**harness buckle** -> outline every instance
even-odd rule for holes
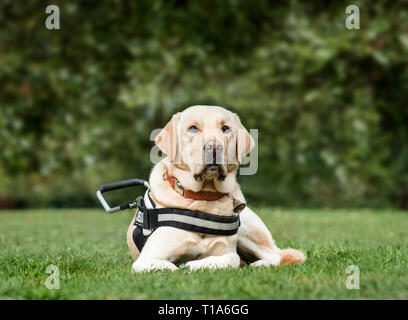
[[[184,188],[179,181],[175,178],[174,179],[174,190],[182,196],[184,196]]]
[[[136,202],[136,206],[139,208],[141,208],[142,204],[143,197],[141,196],[140,196],[134,201]]]
[[[134,225],[137,227],[141,228],[143,230],[143,234],[144,236],[148,236],[154,231],[151,229],[147,229],[145,225],[145,213],[143,209],[145,209],[144,205],[143,198],[144,197],[140,196],[136,199],[135,203],[136,201],[138,209],[137,211],[135,220]],[[146,217],[147,219],[148,217],[148,216]]]
[[[139,227],[143,228],[144,224],[143,222],[144,220],[144,213],[139,209],[141,208],[139,208],[136,214],[136,216],[134,224],[138,227]]]

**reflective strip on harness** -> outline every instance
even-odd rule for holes
[[[205,220],[199,218],[188,216],[184,216],[176,214],[160,214],[158,217],[158,222],[173,221],[180,222],[197,226],[211,229],[226,230],[233,230],[239,228],[239,220],[231,223],[227,223],[217,222]]]

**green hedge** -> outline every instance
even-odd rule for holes
[[[194,104],[219,104],[238,112],[248,128],[259,128],[259,170],[257,175],[239,178],[250,202],[295,206],[408,206],[408,12],[404,1],[355,1],[360,8],[360,30],[346,30],[345,25],[347,2],[255,1],[52,1],[60,7],[61,30],[46,30],[45,25],[47,1],[19,1],[2,0],[0,10],[0,206],[96,206],[94,191],[102,183],[133,177],[147,177],[151,166],[149,155],[152,144],[148,136],[153,129],[162,127],[174,112]]]

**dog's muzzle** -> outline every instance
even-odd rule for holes
[[[222,144],[218,141],[215,139],[209,141],[205,144],[203,148],[204,156],[204,163],[205,167],[211,168],[215,168],[223,163],[223,158],[224,148]]]

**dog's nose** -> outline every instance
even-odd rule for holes
[[[203,148],[204,152],[204,157],[205,163],[206,165],[211,164],[221,164],[222,162],[223,151],[224,149],[222,144],[218,141],[214,139],[207,142],[205,144]]]

